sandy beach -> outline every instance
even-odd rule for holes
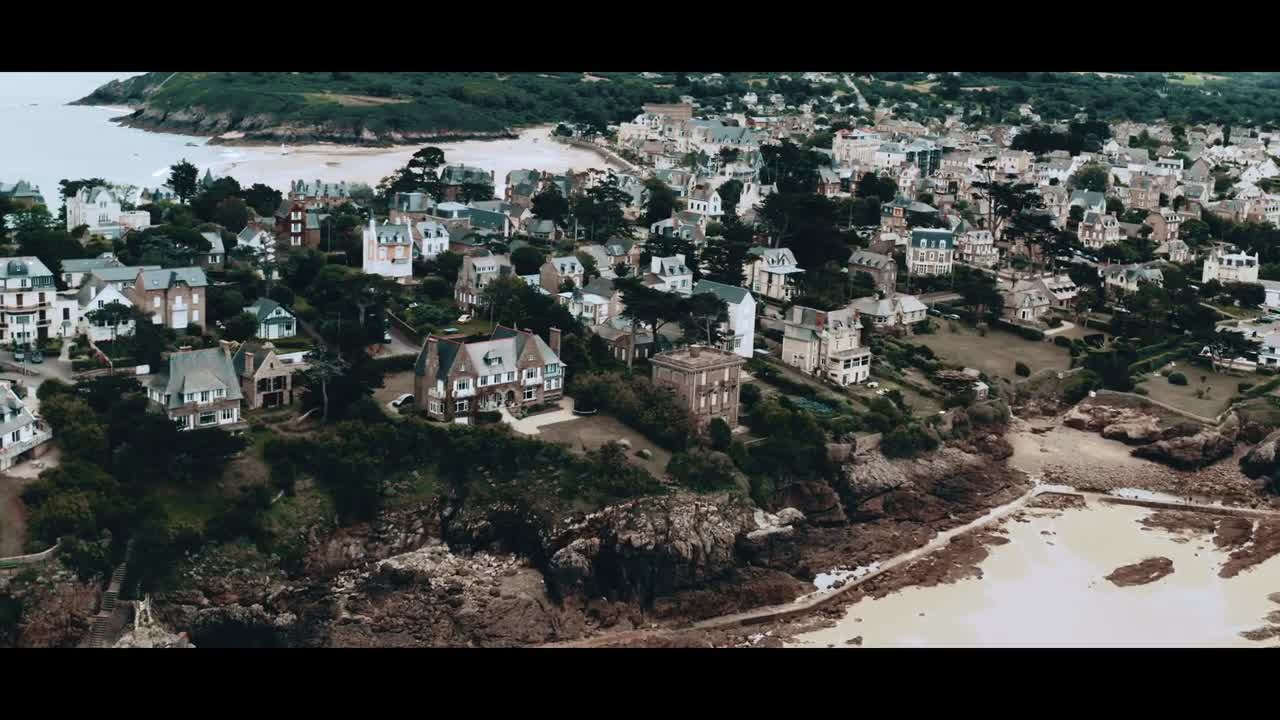
[[[296,179],[308,180],[362,182],[372,186],[405,164],[422,145],[376,148],[315,144],[289,147],[232,145],[210,146],[219,149],[219,159],[201,165],[202,172],[207,166],[216,175],[232,175],[242,184],[263,183],[284,190]],[[552,126],[542,126],[521,131],[516,139],[478,140],[433,144],[445,152],[446,163],[480,167],[493,173],[496,188],[501,189],[509,172],[516,169],[529,168],[554,172],[581,171],[594,168],[607,169],[608,165],[604,158],[594,152],[557,143],[551,139]]]
[[[1140,523],[1154,511],[1137,507],[1101,506],[1075,510],[1029,510],[1002,526],[1008,543],[992,546],[978,577],[930,587],[912,587],[879,599],[866,598],[848,608],[833,626],[794,636],[787,645],[797,647],[852,647],[855,643],[863,647],[1258,647],[1276,644],[1274,639],[1254,641],[1240,634],[1268,625],[1268,615],[1280,610],[1280,605],[1267,597],[1280,590],[1280,557],[1274,557],[1230,579],[1217,576],[1229,553],[1215,547],[1212,535],[1145,526]],[[1122,587],[1105,578],[1118,569],[1151,558],[1167,558],[1174,572],[1147,584]]]

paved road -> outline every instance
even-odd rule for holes
[[[390,334],[392,341],[387,347],[386,356],[413,355],[417,355],[421,349],[409,340],[400,329],[394,326],[390,326]]]
[[[964,297],[958,293],[951,291],[939,291],[941,292],[928,293],[919,296],[919,300],[924,304],[930,306],[939,302],[951,302],[960,300]]]

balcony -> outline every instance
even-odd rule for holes
[[[52,434],[48,430],[36,428],[31,438],[0,448],[0,455],[7,457],[15,457],[39,445],[52,439]]]

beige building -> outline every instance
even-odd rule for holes
[[[714,417],[720,417],[732,428],[738,426],[740,373],[747,359],[734,353],[706,346],[693,345],[657,354],[651,359],[654,385],[670,388],[695,417],[700,428],[705,427]]]
[[[244,404],[251,409],[292,404],[296,398],[294,384],[294,374],[305,367],[303,363],[281,358],[276,352],[272,343],[247,342],[240,345],[231,361],[240,384]]]
[[[784,362],[810,374],[822,376],[840,385],[846,385],[863,382],[870,376],[871,350],[860,345],[861,323],[858,312],[852,305],[838,310],[824,311],[797,305],[791,307],[785,319],[782,355]]]

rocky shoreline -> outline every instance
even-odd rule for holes
[[[127,127],[155,132],[211,138],[208,144],[246,147],[285,144],[300,145],[326,143],[342,145],[379,148],[479,140],[515,139],[522,128],[508,128],[494,132],[456,131],[389,132],[382,133],[330,124],[305,124],[284,122],[270,115],[250,116],[234,119],[230,113],[210,113],[198,107],[171,112],[131,104],[132,113],[111,118],[111,121]],[[241,135],[233,138],[221,137],[232,133]],[[100,104],[90,102],[78,104]]]

